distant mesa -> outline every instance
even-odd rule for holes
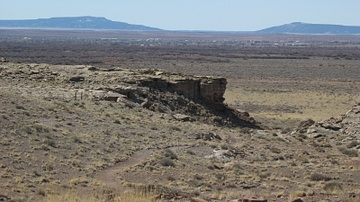
[[[143,25],[130,24],[123,22],[118,22],[107,19],[103,17],[81,16],[83,17],[59,17],[38,19],[22,20],[0,20],[0,28],[15,28],[19,29],[23,28],[40,29],[77,29],[100,30],[112,30],[135,31],[164,31],[160,29]],[[320,24],[313,24],[297,22],[268,28],[252,32],[245,32],[248,34],[309,34],[332,35],[351,35],[360,34],[360,26],[346,26],[342,25]]]
[[[20,20],[0,20],[0,27],[5,28],[25,28],[44,29],[48,28],[49,29],[88,29],[109,30],[121,30],[144,31],[160,31],[161,29],[140,25],[128,24],[128,23],[112,21],[107,19],[103,17],[98,17],[85,16],[81,17],[58,17],[42,19]]]
[[[277,26],[264,29],[257,31],[257,33],[262,34],[326,34],[343,35],[360,34],[360,26],[346,26],[340,25],[318,24],[311,24],[298,22],[294,22],[294,23]]]

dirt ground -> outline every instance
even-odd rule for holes
[[[230,34],[175,34],[161,33],[159,37],[153,33],[110,33],[9,30],[0,33],[0,56],[3,60],[0,64],[0,153],[0,195],[18,201],[42,201],[48,196],[69,192],[102,194],[109,195],[135,189],[156,192],[162,200],[193,201],[197,198],[207,201],[227,201],[255,197],[275,201],[290,201],[296,198],[302,198],[306,201],[360,201],[360,161],[358,155],[360,147],[357,124],[353,121],[355,133],[346,133],[349,123],[345,123],[342,129],[318,123],[314,129],[302,128],[300,122],[310,119],[319,122],[341,115],[352,109],[359,94],[360,78],[358,36],[253,36]],[[90,92],[112,86],[116,81],[125,86],[123,75],[136,75],[138,70],[144,68],[195,75],[224,76],[228,82],[224,101],[228,106],[248,113],[267,127],[267,130],[222,126],[212,123],[197,121],[180,121],[173,118],[173,114],[148,110],[127,100],[116,102],[90,99]],[[68,79],[75,75],[83,75],[90,79],[85,82],[71,83]],[[106,73],[90,71],[89,66],[101,69],[120,68],[124,70]],[[309,46],[294,46],[295,43],[306,42]],[[85,92],[81,99],[74,95],[79,92]]]

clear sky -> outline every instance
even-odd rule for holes
[[[253,31],[273,26],[297,22],[329,24],[356,25],[360,26],[360,0],[246,0],[0,0],[0,19],[30,19],[56,17],[88,16],[105,17],[111,20],[144,25],[170,30],[199,30],[234,31]]]

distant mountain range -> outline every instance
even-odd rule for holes
[[[295,34],[327,34],[342,35],[360,34],[360,26],[347,26],[339,25],[317,24],[311,24],[298,22],[294,22],[294,23],[277,26],[264,29],[257,31],[257,33],[264,34],[276,34],[280,33]]]
[[[145,31],[157,31],[161,29],[141,25],[127,24],[129,23],[111,21],[103,17],[97,17],[85,16],[83,17],[60,17],[43,19],[25,20],[0,20],[0,27],[13,28],[50,28],[57,29],[55,28],[64,29],[95,29],[104,30],[108,29],[115,30],[122,30]]]
[[[0,20],[0,28],[32,28],[37,29],[42,28],[46,29],[50,28],[55,29],[84,29],[107,30],[117,30],[140,31],[161,31],[161,29],[142,25],[138,25],[130,24],[122,22],[118,22],[109,20],[103,17],[97,17],[86,16],[82,17],[61,17],[41,19],[25,20]],[[244,33],[267,34],[326,34],[343,35],[360,34],[360,26],[347,26],[339,25],[317,24],[311,24],[298,22],[294,22],[294,23],[271,27],[257,31],[251,32],[246,32]]]

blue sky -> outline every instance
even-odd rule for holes
[[[341,1],[337,0],[0,0],[0,19],[29,19],[55,17],[76,16],[90,16],[105,17],[112,20],[135,24],[139,24],[171,30],[206,30],[229,31],[252,31],[273,26],[296,22],[334,24],[353,25],[360,25],[360,0],[345,0]]]

